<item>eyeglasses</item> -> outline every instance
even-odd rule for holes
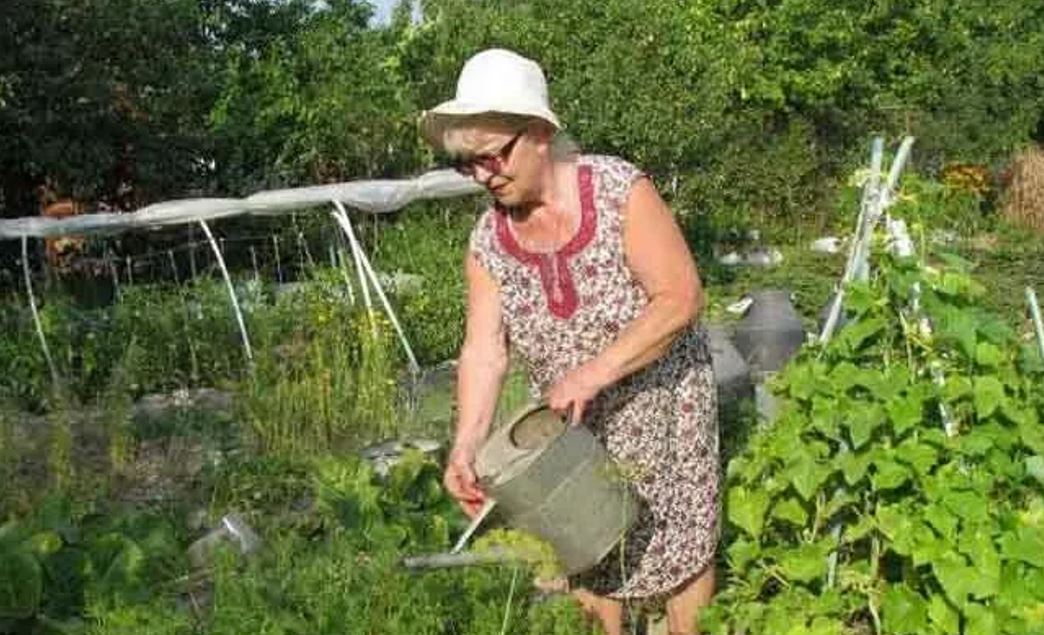
[[[514,147],[519,139],[523,136],[524,132],[519,132],[495,153],[481,154],[468,157],[459,157],[452,162],[452,167],[461,174],[469,177],[474,175],[477,167],[481,167],[486,171],[494,175],[500,174],[509,160]]]

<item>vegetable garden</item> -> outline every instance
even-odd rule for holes
[[[810,334],[821,332],[823,313],[843,277],[868,174],[863,166],[869,139],[919,138],[887,214],[906,222],[914,250],[901,257],[884,229],[871,234],[868,276],[846,283],[838,328],[830,340],[810,341],[772,382],[777,414],[770,422],[746,402],[722,412],[724,507],[716,601],[701,620],[703,632],[727,634],[1026,634],[1044,631],[1044,339],[1036,330],[1026,288],[1044,291],[1044,250],[1038,158],[1044,98],[1039,55],[1044,13],[1020,1],[941,7],[927,1],[862,9],[860,3],[648,3],[648,21],[634,22],[632,4],[431,0],[416,23],[401,8],[389,26],[367,26],[365,4],[339,0],[312,11],[305,2],[123,2],[119,22],[106,4],[37,0],[37,17],[0,8],[13,39],[0,55],[0,130],[16,144],[1,151],[3,217],[27,215],[32,183],[44,180],[70,197],[131,208],[173,196],[249,194],[267,188],[411,175],[439,164],[415,139],[416,110],[447,95],[461,59],[488,43],[512,46],[544,61],[570,131],[587,150],[620,154],[647,168],[674,210],[699,263],[706,290],[705,321],[729,324],[734,303],[756,288],[788,288]],[[482,200],[463,197],[414,202],[393,213],[351,213],[353,240],[324,208],[213,221],[214,242],[190,225],[86,236],[68,260],[49,262],[42,241],[0,243],[0,633],[109,634],[276,633],[589,633],[593,627],[568,597],[533,584],[555,571],[545,546],[514,532],[485,527],[471,548],[477,554],[511,552],[509,562],[420,572],[403,567],[404,556],[448,551],[468,523],[441,487],[442,458],[453,425],[453,360],[462,337],[464,305],[461,259]],[[65,93],[47,93],[48,60],[83,60]],[[87,38],[58,41],[50,57],[24,45],[45,34],[63,33],[78,15]],[[529,398],[524,373],[514,368],[500,401],[501,418]],[[783,259],[767,266],[727,264],[726,253],[773,250]],[[652,632],[662,606],[633,606],[632,633]],[[130,56],[135,27],[167,57]],[[846,241],[840,252],[810,250],[811,241],[830,234]],[[385,291],[412,351],[406,351],[373,282]],[[134,201],[115,201],[123,181],[135,183]],[[130,152],[138,166],[133,178],[120,176]],[[372,261],[373,278],[361,272],[359,253]],[[76,136],[66,154],[52,144]]]

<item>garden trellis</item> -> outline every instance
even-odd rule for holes
[[[419,366],[411,347],[374,270],[354,231],[348,208],[375,214],[394,212],[415,201],[455,197],[477,193],[482,187],[452,170],[435,170],[414,178],[397,180],[365,180],[314,186],[261,191],[244,198],[197,198],[159,202],[130,213],[99,212],[58,219],[35,216],[0,220],[0,240],[20,240],[22,244],[22,265],[28,300],[39,340],[52,377],[56,382],[58,376],[39,317],[28,257],[28,239],[33,238],[51,238],[100,234],[115,234],[135,230],[198,225],[203,231],[225,281],[247,361],[252,362],[253,352],[238,298],[222,254],[222,248],[207,222],[244,215],[274,216],[333,205],[332,217],[336,225],[346,236],[369,316],[373,320],[373,305],[368,292],[372,286],[391,322],[408,358],[411,371],[418,372]],[[107,257],[107,267],[117,290],[119,284],[114,262]],[[278,240],[273,236],[273,249],[279,262]],[[173,261],[172,251],[165,250],[166,257]],[[277,266],[278,276],[282,277],[281,266]],[[194,252],[190,253],[195,271]]]

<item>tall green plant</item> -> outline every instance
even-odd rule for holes
[[[729,465],[727,497],[729,583],[705,621],[712,632],[819,633],[1028,633],[1038,624],[1044,589],[1044,436],[1040,424],[1044,410],[1044,365],[1038,354],[1020,343],[1003,320],[978,307],[983,290],[951,257],[932,267],[885,258],[871,283],[851,286],[846,297],[849,323],[826,347],[809,350],[777,382],[782,404],[779,420],[754,435],[746,451]],[[908,308],[914,292],[935,330]],[[836,572],[831,578],[828,557],[837,558]]]
[[[393,346],[389,325],[377,314],[370,316],[346,300],[343,280],[336,271],[328,271],[299,293],[279,300],[266,330],[261,331],[254,371],[242,383],[243,413],[260,445],[266,450],[291,454],[305,454],[391,435],[396,431],[397,379],[398,361]]]

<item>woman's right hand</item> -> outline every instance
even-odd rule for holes
[[[458,502],[469,518],[475,517],[482,507],[486,499],[484,492],[480,489],[474,467],[474,452],[464,448],[455,447],[450,454],[443,481],[447,490]]]

